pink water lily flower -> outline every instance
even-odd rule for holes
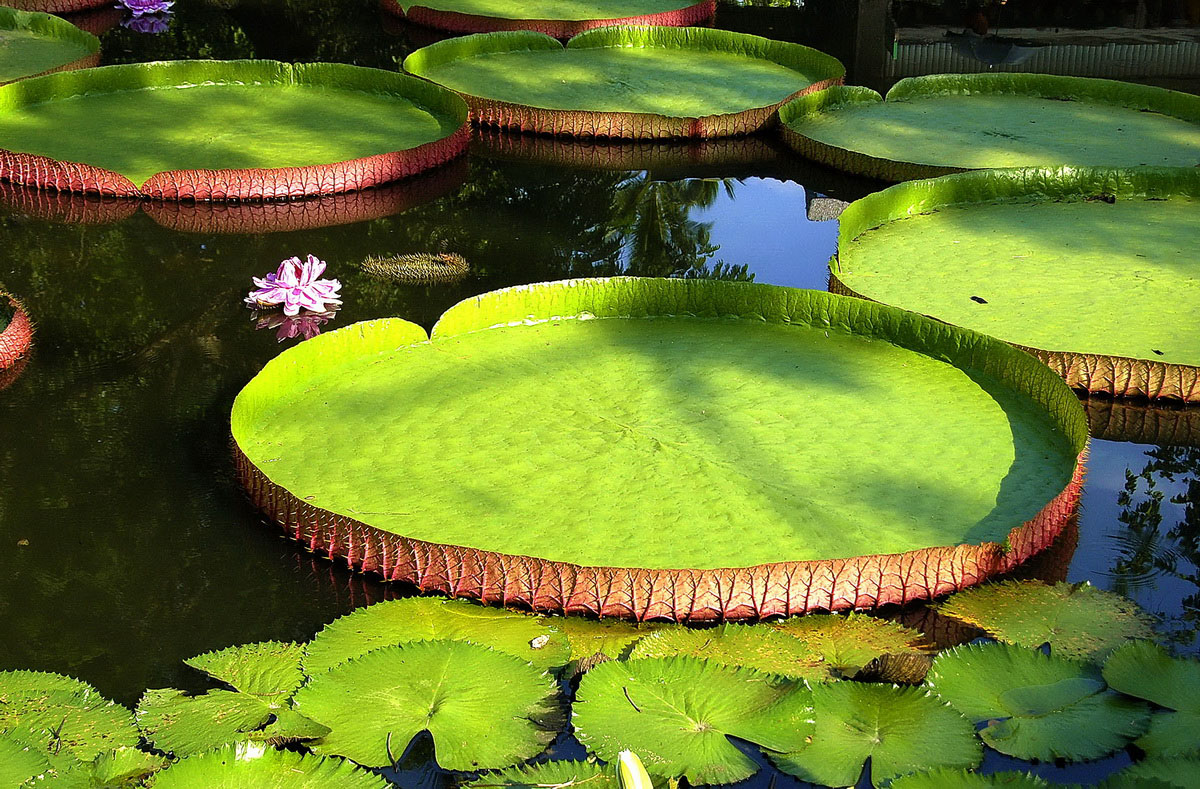
[[[326,263],[309,254],[304,262],[295,257],[282,261],[277,271],[269,274],[264,278],[252,278],[256,288],[247,295],[245,302],[251,309],[263,309],[281,305],[285,316],[296,316],[303,309],[319,313],[340,307],[340,282],[335,279],[318,279],[326,268]]]
[[[120,0],[119,4],[114,7],[127,9],[134,17],[140,17],[147,14],[154,14],[168,11],[174,5],[174,0]]]

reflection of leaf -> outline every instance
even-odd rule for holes
[[[462,789],[544,789],[548,787],[561,789],[622,789],[616,773],[612,767],[581,761],[552,761],[509,768],[492,774],[487,774],[465,785]]]
[[[802,640],[822,655],[831,667],[847,675],[853,675],[872,661],[884,655],[901,655],[923,653],[921,646],[925,639],[920,632],[896,623],[862,614],[852,613],[848,615],[830,614],[817,614],[794,617],[770,623],[773,628]]]
[[[1146,730],[1149,711],[1142,705],[1105,689],[1097,669],[1080,662],[1049,656],[1035,650],[1002,644],[986,644],[954,648],[937,656],[930,671],[926,685],[973,721],[989,723],[979,734],[986,743],[1002,753],[1026,759],[1093,759],[1112,753]]]
[[[273,642],[264,642],[235,646],[201,655],[183,661],[188,665],[232,686],[239,691],[259,697],[271,704],[284,703],[303,681],[300,663],[304,647],[298,644]]]
[[[1000,772],[983,775],[960,769],[940,769],[926,773],[910,775],[902,778],[891,784],[891,789],[946,789],[951,786],[957,789],[987,789],[991,787],[1009,787],[1013,789],[1044,789],[1053,785],[1036,775],[1017,772]]]
[[[508,654],[470,643],[437,640],[381,648],[345,662],[315,677],[295,695],[294,708],[333,730],[313,747],[323,753],[344,755],[365,766],[392,765],[415,736],[426,729],[433,737],[437,763],[451,771],[502,768],[538,755],[555,734],[544,725],[554,714],[555,685],[544,672]]]
[[[1149,731],[1136,742],[1148,754],[1159,756],[1182,756],[1200,750],[1200,660],[1172,658],[1163,647],[1147,641],[1137,641],[1120,648],[1110,656],[1103,669],[1103,677],[1113,689],[1134,697],[1146,699],[1176,712],[1157,713],[1152,717]]]
[[[1086,584],[1059,583],[1051,586],[1035,581],[1007,581],[982,586],[952,595],[938,610],[944,614],[981,628],[1001,641],[1033,647],[1049,643],[1054,654],[1061,656],[1093,659],[1100,658],[1131,638],[1149,638],[1152,634],[1144,614],[1132,601]]]
[[[341,759],[281,751],[259,745],[242,743],[213,752],[184,759],[161,774],[154,783],[155,789],[300,789],[389,789],[390,785],[382,778]]]
[[[469,641],[524,660],[541,669],[559,668],[571,659],[566,636],[547,627],[536,617],[458,600],[416,597],[380,603],[360,609],[327,625],[307,647],[303,670],[312,677],[340,663],[378,648],[410,642],[440,639]]]
[[[758,765],[727,740],[730,735],[778,752],[797,750],[811,730],[811,694],[803,685],[749,669],[726,667],[693,658],[682,657],[604,663],[584,675],[577,692],[572,721],[577,737],[591,752],[614,764],[621,749],[637,752],[651,775],[666,778],[685,776],[691,784],[729,783],[745,779],[757,771]]]
[[[658,658],[678,656],[697,657],[716,664],[745,667],[790,678],[822,681],[832,679],[829,669],[821,656],[801,640],[760,625],[726,624],[715,628],[700,629],[677,626],[662,630],[638,641],[630,653],[630,659]]]
[[[874,786],[885,786],[896,777],[934,767],[975,767],[982,760],[982,751],[971,724],[956,711],[922,689],[850,682],[838,682],[813,687],[812,691],[815,725],[811,741],[806,747],[774,759],[777,766],[785,772],[818,784],[842,787],[856,784],[868,757],[871,765],[871,780]]]

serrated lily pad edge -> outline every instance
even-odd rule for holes
[[[707,138],[746,135],[761,130],[776,120],[778,108],[790,100],[843,83],[846,68],[834,57],[806,46],[717,29],[694,27],[637,27],[617,26],[590,29],[571,38],[564,48],[605,47],[665,47],[738,52],[774,62],[789,68],[807,67],[823,75],[820,79],[778,102],[733,113],[691,117],[645,113],[550,109],[461,94],[469,106],[472,123],[528,133],[623,139]],[[473,35],[449,39],[421,48],[404,59],[403,70],[423,78],[429,66],[479,54],[523,50],[556,50],[564,46],[551,36],[526,30]]]
[[[892,160],[825,143],[807,136],[793,128],[792,123],[817,115],[832,112],[849,105],[909,99],[938,95],[1006,94],[1066,100],[1080,100],[1160,113],[1200,125],[1200,97],[1163,88],[1105,79],[1038,74],[984,73],[931,75],[901,79],[884,97],[870,89],[856,86],[838,87],[790,100],[779,109],[780,133],[783,140],[803,156],[846,172],[894,182],[930,178],[967,171],[973,169]]]
[[[385,12],[416,24],[457,33],[471,34],[519,30],[528,30],[548,35],[557,39],[566,39],[592,28],[614,26],[671,26],[684,27],[696,25],[712,17],[716,10],[716,0],[701,0],[683,8],[628,17],[578,20],[510,18],[434,9],[414,3],[405,10],[400,0],[381,0],[380,5]]]
[[[306,85],[402,96],[435,115],[450,119],[457,129],[441,139],[411,148],[333,163],[298,167],[201,170],[168,170],[153,175],[140,187],[119,173],[86,163],[61,161],[45,156],[0,149],[0,181],[47,189],[151,200],[284,200],[354,191],[408,177],[446,162],[464,152],[470,139],[466,106],[456,94],[430,82],[397,73],[339,63],[293,64],[267,60],[185,60],[127,64],[49,74],[0,86],[0,112],[11,111],[30,104],[132,86],[149,87],[230,82],[256,84]]]
[[[12,316],[7,325],[0,332],[0,390],[6,388],[19,375],[27,360],[33,339],[33,324],[22,303],[14,296],[0,290],[0,299],[7,301],[12,310]]]
[[[1176,196],[1200,200],[1200,168],[1101,168],[1068,166],[1056,168],[1003,168],[975,171],[898,184],[853,202],[841,215],[837,252],[830,262],[829,291],[875,303],[874,299],[855,291],[839,277],[846,251],[861,234],[895,220],[945,207],[1001,202],[1050,202],[1078,199],[1106,192],[1119,198],[1165,199]],[[1198,366],[1102,354],[1040,349],[1009,343],[1034,356],[1057,373],[1072,389],[1118,397],[1132,397],[1188,403],[1200,402],[1200,370]]]
[[[100,40],[95,36],[58,17],[36,11],[24,11],[9,7],[0,6],[0,30],[27,30],[43,38],[55,39],[80,45],[85,53],[80,57],[41,72],[25,75],[16,79],[26,79],[52,73],[96,66],[100,60]],[[0,85],[9,84],[1,81]]]
[[[376,528],[351,517],[311,505],[275,483],[241,450],[236,437],[255,423],[256,411],[288,377],[336,375],[340,367],[328,357],[353,358],[425,340],[422,328],[394,318],[360,323],[316,337],[269,362],[235,399],[231,420],[236,474],[256,507],[311,550],[344,559],[351,568],[414,584],[418,589],[537,610],[651,620],[693,621],[742,620],[823,610],[835,611],[922,600],[966,588],[1015,567],[1050,545],[1075,513],[1083,478],[1087,436],[1086,418],[1074,394],[1044,365],[998,340],[893,308],[825,293],[757,284],[617,277],[527,285],[497,291],[463,301],[445,313],[433,330],[433,339],[504,325],[573,316],[632,317],[649,315],[752,316],[775,322],[810,321],[816,325],[842,326],[980,370],[1027,393],[1046,410],[1069,439],[1077,456],[1070,481],[1034,518],[1012,528],[1005,543],[932,547],[902,553],[705,570],[593,567],[412,539]]]

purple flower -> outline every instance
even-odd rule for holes
[[[247,306],[253,309],[264,309],[282,305],[284,316],[297,316],[302,308],[318,314],[341,306],[339,281],[317,279],[326,269],[326,263],[309,254],[304,262],[295,257],[282,261],[277,271],[269,274],[264,278],[252,278],[256,288],[244,299]]]
[[[327,311],[318,313],[308,312],[295,316],[287,316],[279,312],[273,312],[263,315],[255,314],[256,329],[278,329],[276,336],[277,342],[283,342],[288,339],[299,337],[306,340],[316,336],[321,332],[321,326],[327,323],[335,317],[337,311]]]
[[[169,29],[170,13],[161,15],[153,15],[135,16],[121,21],[121,26],[138,33],[149,34],[159,34],[165,32]]]
[[[119,4],[114,7],[127,9],[135,18],[150,14],[156,14],[169,11],[174,4],[174,0],[119,0]]]

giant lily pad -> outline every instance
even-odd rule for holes
[[[1080,662],[1046,655],[1040,651],[998,643],[954,648],[937,656],[930,671],[926,685],[974,722],[988,722],[979,734],[986,743],[1002,753],[1026,759],[1052,759],[1083,760],[1103,757],[1121,748],[1145,731],[1149,716],[1146,706],[1106,689],[1098,668]]]
[[[432,734],[437,762],[444,768],[465,771],[506,767],[538,755],[556,734],[552,727],[556,713],[554,684],[545,673],[510,655],[469,643],[449,641],[424,641],[379,649],[340,664],[314,678],[295,695],[294,706],[299,712],[333,729],[313,748],[321,753],[341,755],[367,766],[392,766],[415,736],[425,730]]]
[[[382,778],[341,759],[281,751],[260,745],[243,743],[226,747],[213,752],[184,759],[160,775],[153,784],[157,789],[388,789],[391,785]]]
[[[667,778],[685,776],[691,785],[732,783],[748,777],[759,767],[727,739],[732,735],[778,753],[799,749],[811,731],[811,694],[804,685],[750,669],[723,666],[694,658],[678,657],[604,663],[585,674],[578,687],[571,720],[577,737],[592,753],[613,764],[622,750],[634,750],[652,776]]]
[[[272,61],[214,61],[208,60],[129,64],[48,75],[0,87],[0,179],[46,188],[171,199],[275,199],[350,191],[406,177],[446,161],[464,150],[467,138],[465,105],[450,92],[406,75],[340,64],[289,64]],[[46,135],[47,127],[67,130],[60,134]]]
[[[338,619],[325,627],[307,647],[303,668],[310,675],[315,676],[343,662],[378,648],[417,641],[438,640],[466,641],[488,647],[523,660],[542,670],[558,669],[570,660],[570,648],[563,634],[545,625],[537,618],[495,608],[441,598],[407,598],[364,607]]]
[[[421,0],[417,3],[409,3],[404,0],[385,0],[382,8],[416,23],[461,33],[477,33],[510,30],[532,30],[558,38],[566,38],[592,28],[613,25],[651,25],[690,26],[710,18],[715,12],[715,0],[561,0]]]
[[[967,173],[929,181],[898,185],[855,202],[843,215],[831,289],[898,306],[993,335],[1028,349],[1059,372],[1074,387],[1108,394],[1191,400],[1200,399],[1199,275],[1190,261],[1200,256],[1200,236],[1193,231],[1200,215],[1200,168],[1123,170],[1062,168]]]
[[[73,13],[110,5],[109,0],[6,0],[5,5],[23,11],[57,14]]]
[[[1038,166],[1194,166],[1200,163],[1200,97],[1156,87],[1106,80],[1034,74],[952,74],[903,79],[890,90],[885,101],[876,92],[860,87],[841,88],[797,99],[779,110],[784,139],[806,156],[851,172],[895,181],[936,176],[969,169]]]
[[[1150,404],[1138,401],[1131,402],[1105,397],[1088,397],[1082,401],[1088,417],[1090,434],[1095,438],[1112,441],[1190,447],[1200,447],[1200,409],[1166,401]]]
[[[845,68],[834,58],[804,46],[716,29],[660,27],[641,28],[611,27],[580,33],[563,46],[551,36],[527,31],[494,33],[446,40],[418,50],[404,60],[404,70],[460,92],[467,101],[474,122],[531,132],[625,138],[714,137],[753,133],[774,118],[777,107],[788,98],[821,89],[842,80]]]
[[[372,321],[320,336],[280,355],[239,394],[232,413],[240,476],[256,502],[308,546],[347,558],[354,566],[456,595],[631,618],[732,619],[903,602],[965,587],[1027,559],[1057,535],[1077,500],[1077,459],[1087,437],[1084,415],[1072,393],[1036,360],[997,341],[903,312],[823,293],[728,282],[615,278],[535,285],[501,291],[464,302],[445,314],[428,342],[420,328],[397,320]],[[927,430],[932,410],[939,414],[938,431]]]
[[[1061,583],[1050,585],[1035,581],[1004,581],[955,594],[939,607],[941,613],[980,628],[1001,641],[1032,647],[1050,644],[1052,654],[1064,657],[1090,659],[1102,658],[1131,638],[1146,638],[1152,635],[1147,619],[1135,603],[1125,597],[1098,589],[1087,583],[1077,584]]]
[[[852,682],[840,682],[813,687],[814,727],[810,742],[801,749],[772,759],[781,770],[820,785],[846,787],[857,785],[865,760],[870,759],[870,779],[873,786],[886,786],[896,777],[933,768],[970,768],[978,765],[982,759],[982,750],[971,723],[949,706],[921,689]]]
[[[1195,659],[1173,658],[1162,647],[1147,641],[1135,641],[1114,652],[1105,663],[1102,674],[1110,687],[1128,695],[1149,700],[1160,706],[1174,711],[1156,714],[1152,716],[1149,731],[1136,742],[1144,751],[1155,756],[1185,756],[1200,751],[1200,662]]]
[[[18,11],[8,7],[0,7],[0,84],[52,71],[66,70],[94,65],[99,61],[100,40],[64,20],[47,14]]]

